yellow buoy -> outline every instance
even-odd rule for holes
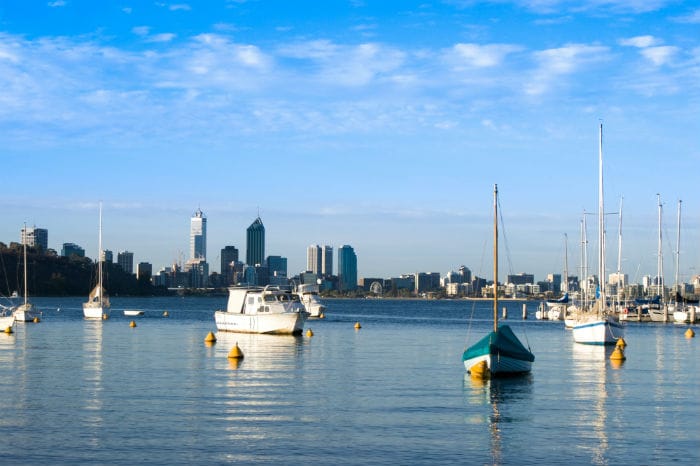
[[[169,315],[168,311],[164,311],[163,313],[163,317],[169,317]]]
[[[105,320],[107,320],[109,317],[109,315],[105,313],[102,314],[102,319]]]
[[[695,335],[695,333],[693,329],[692,328],[688,328],[685,333],[685,337],[688,338],[693,338]]]
[[[137,326],[134,320],[132,320],[131,322],[130,320],[129,326],[133,328]]]
[[[325,314],[324,313],[320,313],[319,316],[320,319],[324,319],[325,318]]]
[[[306,333],[306,336],[311,337],[315,334],[313,332],[312,329],[308,329]]]
[[[210,331],[207,335],[204,340],[205,343],[215,343],[217,340],[214,334]]]
[[[35,323],[39,323],[40,321],[39,317],[37,315],[35,318],[34,316],[33,322]]]
[[[487,362],[483,360],[470,367],[469,372],[472,378],[485,379],[489,377],[490,373]]]
[[[610,357],[611,360],[620,361],[622,361],[626,359],[623,349],[621,347],[617,346],[613,351]]]
[[[12,334],[13,332],[12,328],[13,327],[9,326],[4,330],[4,333],[8,334]]]
[[[228,355],[229,360],[230,359],[242,359],[244,356],[236,341],[235,346],[231,349]]]
[[[625,348],[627,345],[625,340],[623,340],[625,339],[621,337],[617,339],[616,347],[623,348]]]
[[[354,326],[355,329],[359,329],[361,328],[361,324],[358,322],[356,322]]]

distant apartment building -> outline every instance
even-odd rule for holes
[[[266,261],[269,277],[269,284],[276,285],[287,285],[288,280],[287,277],[287,258],[279,256],[267,256]]]
[[[203,212],[198,208],[191,218],[190,233],[190,259],[194,259],[198,260],[201,259],[206,260],[206,246],[207,224],[207,219]]]
[[[415,293],[423,293],[436,290],[440,287],[440,273],[418,273],[414,275]]]
[[[152,264],[147,262],[141,262],[137,264],[136,273],[137,279],[150,279],[152,276],[152,270],[153,272]]]
[[[225,246],[220,253],[220,258],[221,262],[220,267],[220,271],[224,285],[227,286],[235,283],[234,275],[236,270],[236,265],[239,261],[239,252],[237,248],[233,246]]]
[[[520,285],[533,284],[535,283],[533,274],[521,273],[517,274],[511,274],[507,275],[507,279],[506,284]]]
[[[61,256],[65,257],[69,257],[74,255],[80,257],[85,257],[85,250],[81,247],[76,244],[72,243],[63,243],[61,251]]]
[[[113,252],[110,250],[103,250],[102,253],[102,261],[106,263],[111,264],[113,263]]]
[[[48,230],[46,229],[38,228],[34,227],[23,227],[21,230],[21,244],[25,244],[28,246],[37,248],[46,251],[48,248]]]
[[[133,253],[128,251],[123,251],[118,253],[117,258],[117,264],[121,267],[123,271],[129,274],[133,274]]]
[[[264,264],[265,254],[265,229],[260,217],[257,217],[253,223],[247,228],[246,235],[246,264],[250,266],[261,266]]]
[[[348,291],[355,290],[358,284],[357,277],[357,256],[352,247],[348,245],[343,245],[338,250],[338,269],[339,289],[342,291]]]
[[[318,245],[310,245],[307,249],[307,262],[306,271],[311,272],[314,274],[318,275],[321,273],[322,265],[322,260],[321,247]]]

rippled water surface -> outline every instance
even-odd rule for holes
[[[521,320],[522,303],[507,303],[510,325],[537,357],[528,377],[479,383],[467,378],[460,358],[465,347],[490,331],[490,303],[458,301],[328,300],[326,319],[306,322],[314,336],[292,337],[217,333],[218,343],[208,347],[203,341],[208,331],[215,331],[213,311],[226,305],[223,298],[113,298],[112,318],[102,323],[82,320],[81,298],[38,298],[33,301],[45,311],[41,324],[16,324],[14,335],[0,334],[0,446],[3,464],[212,464],[240,463],[287,464],[659,464],[700,465],[700,337],[685,339],[686,327],[672,324],[627,324],[627,360],[618,368],[610,364],[610,349],[575,344],[561,322],[534,321],[535,303],[528,304],[529,320]],[[240,363],[231,362],[226,355],[237,342],[246,356]],[[144,309],[145,317],[126,318],[122,309]],[[138,327],[128,327],[133,318]]]

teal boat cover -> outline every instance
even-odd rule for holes
[[[503,325],[498,327],[498,331],[490,333],[466,350],[463,355],[463,361],[490,353],[494,355],[499,354],[513,358],[527,361],[534,362],[535,357],[519,340],[508,325]]]

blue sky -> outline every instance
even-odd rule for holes
[[[491,186],[499,183],[508,254],[503,250],[502,273],[533,272],[538,280],[563,269],[563,234],[568,233],[570,274],[579,262],[579,226],[583,211],[597,211],[598,124],[604,122],[606,212],[616,211],[624,195],[622,268],[633,280],[656,272],[657,192],[664,202],[664,250],[667,278],[674,273],[677,200],[683,199],[680,259],[681,279],[697,273],[700,205],[700,8],[696,2],[656,0],[528,1],[251,1],[164,2],[54,1],[0,2],[0,164],[2,168],[0,242],[18,241],[23,222],[49,229],[49,246],[59,250],[63,242],[80,243],[93,258],[97,249],[97,202],[104,201],[104,247],[114,251],[129,250],[158,269],[188,255],[189,218],[199,206],[208,218],[208,260],[217,271],[219,249],[234,244],[245,255],[245,230],[259,212],[267,231],[267,253],[288,257],[290,274],[303,270],[308,244],[353,245],[358,256],[359,276],[391,276],[418,271],[448,272],[463,263],[482,276],[490,276]],[[616,268],[617,220],[608,216],[608,268]],[[594,218],[588,221],[593,261],[596,235]]]

